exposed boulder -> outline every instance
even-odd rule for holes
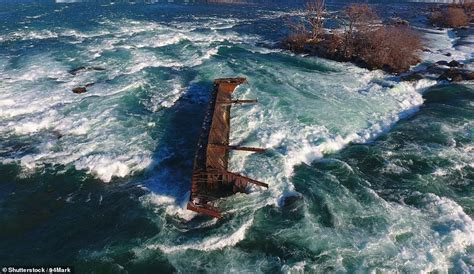
[[[454,60],[448,63],[449,68],[450,67],[462,67],[463,65],[457,61]]]
[[[389,24],[393,25],[404,26],[408,26],[409,24],[409,22],[408,21],[403,19],[399,17],[393,17],[395,18],[390,18],[389,23]]]
[[[464,75],[465,80],[474,80],[474,71],[468,71],[470,72],[466,72]]]
[[[442,61],[437,61],[436,64],[442,66],[449,66],[449,63],[447,61],[441,60]]]
[[[77,87],[73,89],[72,88],[72,92],[77,94],[81,94],[87,92],[87,91],[86,87]]]
[[[440,75],[438,79],[441,80],[446,80],[452,82],[458,82],[466,80],[473,80],[474,78],[474,72],[465,70],[462,70],[454,68],[450,68]]]
[[[442,80],[452,82],[456,82],[474,80],[474,71],[469,70],[463,67],[465,66],[457,61],[453,61],[449,62],[445,61],[439,61],[423,69],[419,69],[416,71],[409,72],[401,75],[400,79],[403,81],[416,81],[422,79],[426,77],[432,79]]]
[[[71,90],[73,91],[73,92],[77,94],[81,94],[87,92],[87,88],[92,86],[96,83],[89,83],[84,86],[82,87],[77,87]]]

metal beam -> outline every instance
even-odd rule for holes
[[[245,104],[258,103],[258,100],[256,99],[241,99],[243,100],[236,99],[238,100],[234,100],[218,101],[215,103],[223,105],[240,104]]]
[[[222,216],[220,212],[216,209],[212,207],[206,206],[196,206],[193,202],[189,201],[187,205],[187,209],[190,210],[206,215],[216,218],[221,218]]]
[[[268,188],[268,184],[255,180],[239,174],[227,171],[228,170],[215,170],[214,172],[218,174],[224,175],[233,179],[243,180],[256,185]]]
[[[266,152],[266,149],[261,148],[249,147],[244,147],[228,145],[228,146],[220,144],[210,144],[208,145],[212,148],[216,148],[230,150],[251,151],[249,152],[253,152],[262,153]]]

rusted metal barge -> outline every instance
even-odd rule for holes
[[[268,184],[255,180],[251,179],[239,174],[228,171],[229,150],[239,150],[255,152],[263,152],[266,150],[259,148],[234,146],[229,144],[230,128],[230,112],[232,104],[256,103],[256,100],[232,100],[232,94],[236,87],[241,84],[246,82],[246,78],[222,78],[214,80],[214,86],[212,95],[203,124],[194,161],[194,165],[191,186],[191,192],[190,199],[187,205],[187,209],[216,218],[220,218],[222,214],[220,210],[214,206],[214,202],[220,198],[226,197],[238,192],[245,193],[249,183],[268,188]]]

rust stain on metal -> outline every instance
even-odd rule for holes
[[[223,78],[214,80],[214,87],[212,96],[204,122],[195,157],[191,186],[191,192],[190,199],[187,205],[187,209],[219,219],[222,215],[221,211],[214,206],[214,201],[220,198],[226,197],[238,192],[244,193],[249,183],[264,187],[268,187],[268,185],[262,182],[248,178],[239,174],[228,171],[229,150],[239,150],[255,152],[263,152],[266,150],[259,148],[234,146],[229,144],[230,128],[230,109],[233,104],[256,103],[256,100],[233,100],[231,95],[237,86],[247,81],[245,78]]]

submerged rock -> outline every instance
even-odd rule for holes
[[[299,194],[295,194],[297,195],[291,195],[283,197],[282,198],[281,203],[282,207],[287,208],[294,206],[297,202],[303,199],[303,196]]]
[[[424,77],[425,76],[420,73],[411,73],[413,74],[406,75],[401,77],[401,80],[404,81],[416,81],[420,80],[424,78]]]
[[[78,67],[69,71],[70,74],[75,75],[80,72],[85,71],[89,71],[93,70],[98,71],[103,71],[107,69],[100,67],[88,67],[80,66],[82,67]]]
[[[79,72],[86,69],[86,67],[80,67],[73,69],[69,71],[70,74],[75,75]]]

